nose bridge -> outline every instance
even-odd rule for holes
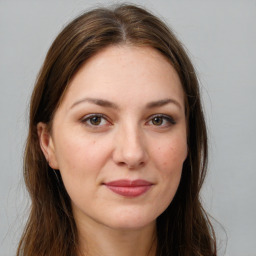
[[[140,166],[144,165],[147,159],[147,155],[145,143],[143,133],[141,130],[140,126],[134,122],[129,122],[124,125],[120,125],[117,135],[118,137],[116,140],[115,157],[115,161],[120,165],[126,165],[130,169],[139,167]]]

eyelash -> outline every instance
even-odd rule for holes
[[[162,124],[158,126],[159,125],[155,125],[153,126],[160,127],[168,127],[172,125],[175,125],[176,123],[176,122],[173,117],[172,117],[168,115],[161,114],[158,114],[151,116],[148,122],[146,123],[152,122],[154,118],[160,118],[164,121],[163,122],[165,121],[169,124],[163,125]]]
[[[90,127],[97,128],[102,127],[99,125],[95,125],[90,122],[92,119],[93,118],[100,118],[102,122],[102,119],[111,124],[108,120],[106,116],[102,114],[90,114],[88,115],[87,115],[81,120],[82,122],[83,123]]]
[[[101,125],[96,125],[91,123],[92,119],[96,117],[96,118],[100,118],[100,122],[101,124],[102,120],[105,120],[105,122],[109,123],[108,126],[112,124],[111,123],[105,115],[101,114],[90,114],[88,115],[87,115],[82,119],[81,120],[82,123],[92,128],[96,129],[101,127],[105,124]],[[167,124],[163,125],[162,124],[158,125],[151,124],[154,126],[163,128],[171,126],[176,124],[176,122],[172,116],[161,114],[157,114],[155,115],[150,116],[149,121],[146,122],[146,124],[148,124],[153,121],[154,118],[161,118],[162,120],[167,122]]]

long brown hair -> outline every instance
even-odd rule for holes
[[[216,255],[216,243],[213,228],[200,202],[199,193],[205,177],[207,164],[207,136],[205,122],[200,99],[198,80],[193,66],[181,44],[170,29],[159,19],[147,11],[134,5],[120,5],[112,8],[97,8],[81,15],[64,28],[55,40],[49,50],[39,75],[32,95],[30,107],[30,122],[24,160],[24,174],[25,182],[31,198],[31,207],[30,214],[17,251],[17,256],[73,256],[77,255],[77,231],[72,212],[70,200],[61,179],[59,171],[53,171],[49,166],[40,148],[37,132],[37,123],[42,122],[47,123],[50,128],[54,114],[60,103],[71,79],[85,61],[108,45],[129,44],[139,46],[149,46],[161,52],[172,64],[178,74],[184,88],[188,133],[188,142],[189,154],[184,163],[180,184],[176,194],[171,204],[157,219],[157,256],[179,255],[183,256]]]

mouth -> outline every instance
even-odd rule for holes
[[[122,196],[127,197],[137,197],[147,192],[153,185],[154,184],[150,182],[145,180],[115,180],[117,181],[113,181],[106,183],[102,184],[104,185],[113,192]]]

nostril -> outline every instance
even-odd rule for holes
[[[118,165],[121,166],[125,166],[127,164],[124,162],[119,162]]]
[[[127,168],[131,170],[140,168],[144,166],[146,164],[148,157],[147,151],[144,144],[141,142],[143,142],[141,138],[140,139],[135,136],[129,136],[129,141],[126,136],[126,140],[119,140],[116,145],[112,153],[113,153],[112,156],[114,161],[119,167],[123,167]]]
[[[128,164],[127,163],[128,169],[134,169],[142,167],[145,165],[145,162],[140,162],[137,164],[132,164],[134,165]]]
[[[122,167],[126,166],[125,167],[131,170],[143,167],[145,164],[145,162],[134,163],[134,164],[123,162],[118,162],[118,164],[117,162],[118,166]]]

